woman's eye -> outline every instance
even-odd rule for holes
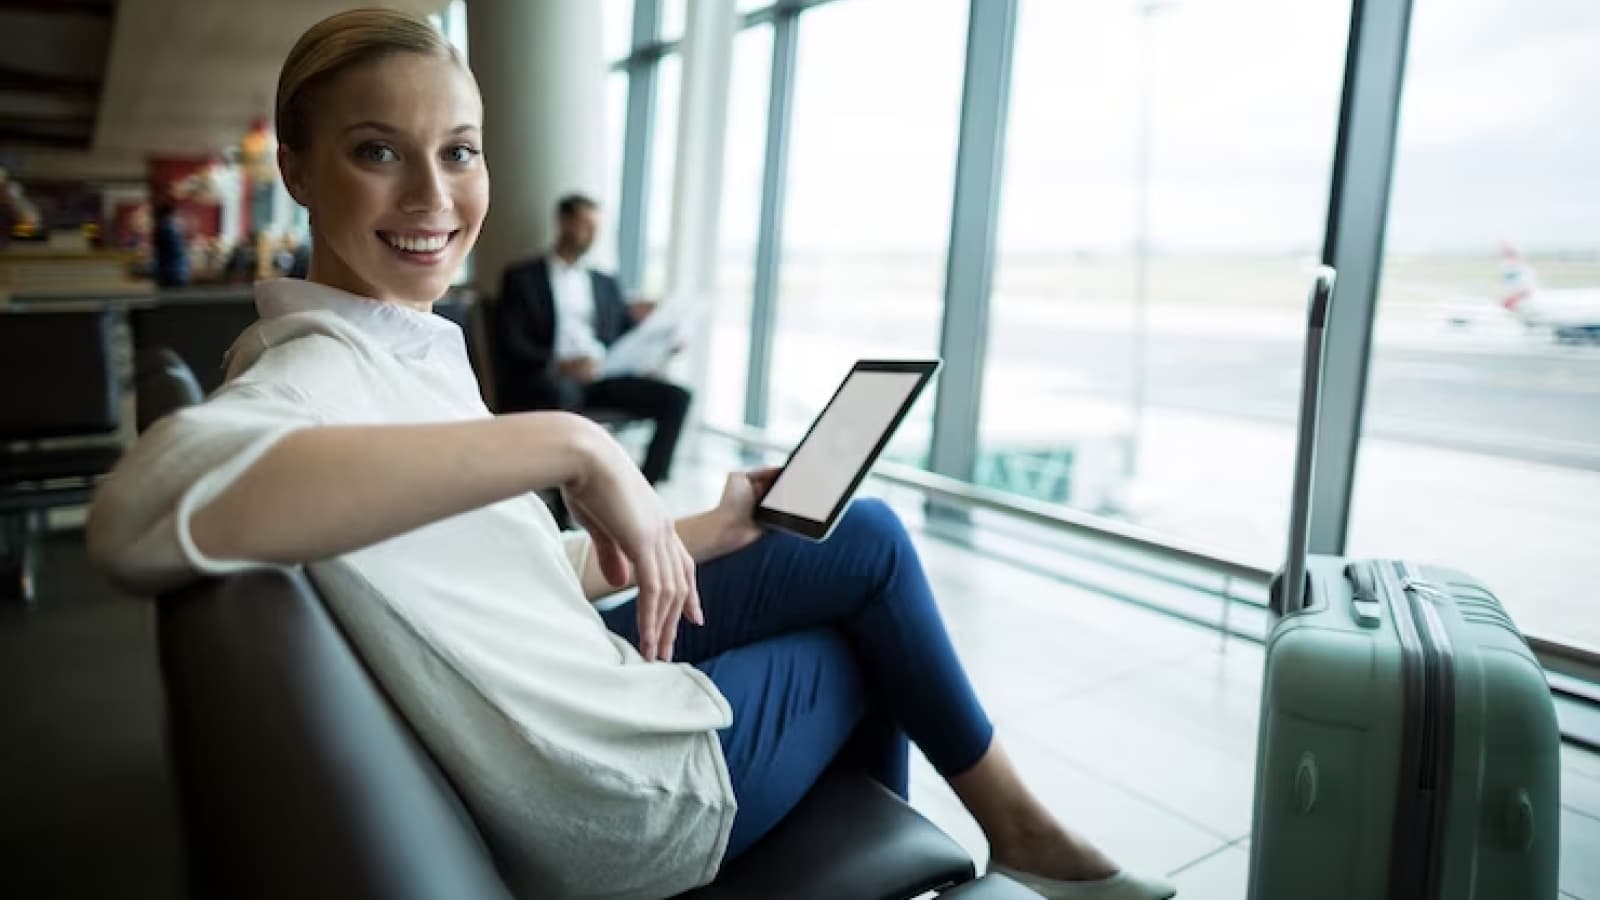
[[[448,149],[445,154],[446,160],[453,163],[468,163],[480,153],[476,148],[467,144],[460,144]]]
[[[397,153],[389,145],[377,142],[369,142],[360,145],[356,150],[356,157],[361,161],[378,163],[394,161],[398,159]]]

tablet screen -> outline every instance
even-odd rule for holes
[[[840,500],[855,485],[858,474],[873,454],[888,430],[893,427],[906,401],[926,377],[926,372],[858,371],[852,373],[763,499],[761,506],[812,521],[826,521]]]

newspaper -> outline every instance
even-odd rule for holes
[[[599,377],[605,378],[656,373],[663,369],[674,354],[683,348],[693,334],[695,322],[700,318],[698,311],[687,308],[688,304],[676,303],[659,306],[635,327],[611,345],[600,364]]]

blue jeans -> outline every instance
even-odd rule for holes
[[[857,500],[826,542],[819,544],[773,532],[745,549],[701,566],[697,575],[707,625],[680,625],[674,660],[694,664],[711,678],[733,707],[733,724],[719,733],[739,808],[725,859],[732,859],[775,826],[806,794],[827,766],[841,754],[903,797],[907,791],[909,735],[943,776],[957,775],[974,765],[990,746],[993,731],[950,642],[913,545],[895,514],[879,500]],[[603,613],[609,629],[637,645],[636,612],[630,603]]]

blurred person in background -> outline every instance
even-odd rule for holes
[[[188,285],[190,279],[190,265],[187,244],[173,203],[168,199],[157,204],[153,240],[152,276],[158,286],[169,287]]]
[[[667,478],[692,397],[687,388],[645,373],[601,378],[601,365],[608,348],[656,309],[651,301],[627,302],[617,277],[591,268],[585,261],[599,228],[598,204],[583,194],[570,194],[559,202],[556,213],[557,241],[550,253],[506,269],[497,308],[499,336],[507,371],[499,375],[501,408],[508,410],[562,409],[576,411],[609,410],[652,421],[655,429],[641,469],[652,485]]]
[[[237,243],[230,252],[222,273],[223,282],[230,284],[251,284],[257,279],[257,247],[260,234],[256,231],[252,231]]]

